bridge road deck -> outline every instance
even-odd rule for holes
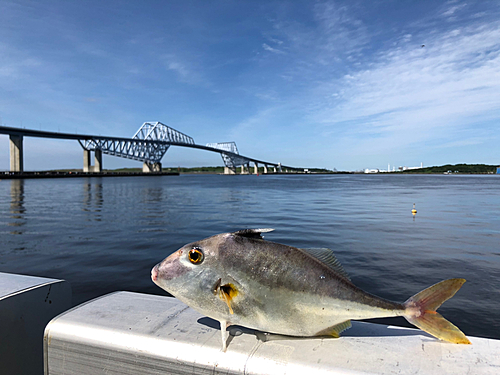
[[[134,157],[133,153],[126,155],[121,151],[112,151],[120,149],[130,149],[131,145],[134,146],[141,145],[141,147],[154,148],[160,146],[166,147],[166,149],[171,146],[185,147],[215,152],[240,161],[243,170],[243,165],[246,164],[248,168],[250,162],[254,163],[255,173],[258,171],[258,164],[264,165],[266,174],[268,166],[276,168],[283,168],[286,170],[297,170],[301,168],[286,166],[277,163],[269,162],[249,157],[223,149],[191,143],[145,139],[114,137],[97,135],[65,133],[0,126],[0,134],[5,134],[10,136],[10,170],[13,172],[21,172],[24,170],[23,147],[23,137],[29,137],[77,140],[84,149],[84,171],[89,172],[102,172],[102,152],[113,155],[120,156],[143,161],[145,157]],[[90,165],[90,158],[88,146],[85,146],[82,142],[90,143],[94,144],[96,164],[93,170],[89,169]],[[102,147],[103,143],[107,146]]]

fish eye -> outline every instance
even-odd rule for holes
[[[204,258],[204,255],[200,248],[194,248],[190,250],[188,254],[188,258],[192,264],[199,264],[203,262]]]

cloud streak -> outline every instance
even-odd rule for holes
[[[294,83],[302,76],[309,78],[308,85],[296,91],[290,102],[289,108],[303,108],[302,122],[307,129],[331,144],[341,154],[386,154],[389,149],[396,154],[410,148],[421,149],[423,153],[438,149],[458,149],[473,145],[480,145],[493,137],[498,137],[495,130],[484,124],[500,119],[500,22],[470,22],[420,30],[407,29],[393,37],[393,44],[386,40],[385,47],[369,52],[368,44],[376,34],[350,13],[350,9],[328,2],[317,5],[313,12],[318,25],[308,33],[305,26],[294,27],[292,31],[280,24],[280,38],[293,56],[307,56],[308,50],[314,58],[297,59],[287,66],[285,74]],[[464,3],[442,6],[441,20],[455,17],[467,7]],[[346,72],[338,76],[342,69]]]
[[[397,139],[396,147],[404,147],[411,143],[446,137],[454,137],[454,129],[474,131],[476,121],[496,118],[500,110],[499,94],[500,90],[500,26],[497,22],[489,27],[461,28],[428,39],[425,49],[410,45],[383,52],[372,66],[330,82],[317,88],[316,95],[326,97],[317,115],[313,116],[315,120],[323,124],[326,132],[341,134],[357,133],[373,135],[378,141],[386,140],[375,147],[382,148]],[[349,127],[342,126],[349,123],[357,124]]]

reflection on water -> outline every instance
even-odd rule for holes
[[[101,213],[103,206],[103,187],[101,179],[87,179],[83,184],[83,205],[82,210],[93,214],[88,216],[88,220],[101,221],[102,217]]]
[[[25,212],[26,210],[24,202],[25,197],[24,190],[24,179],[11,179],[10,194],[11,201],[10,206],[10,218],[13,220],[8,222],[8,226],[16,227],[19,229],[9,232],[12,234],[22,234],[23,232],[21,227],[25,226],[26,222]]]

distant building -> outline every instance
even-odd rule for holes
[[[500,167],[497,167],[496,173],[499,174],[500,174]]]

